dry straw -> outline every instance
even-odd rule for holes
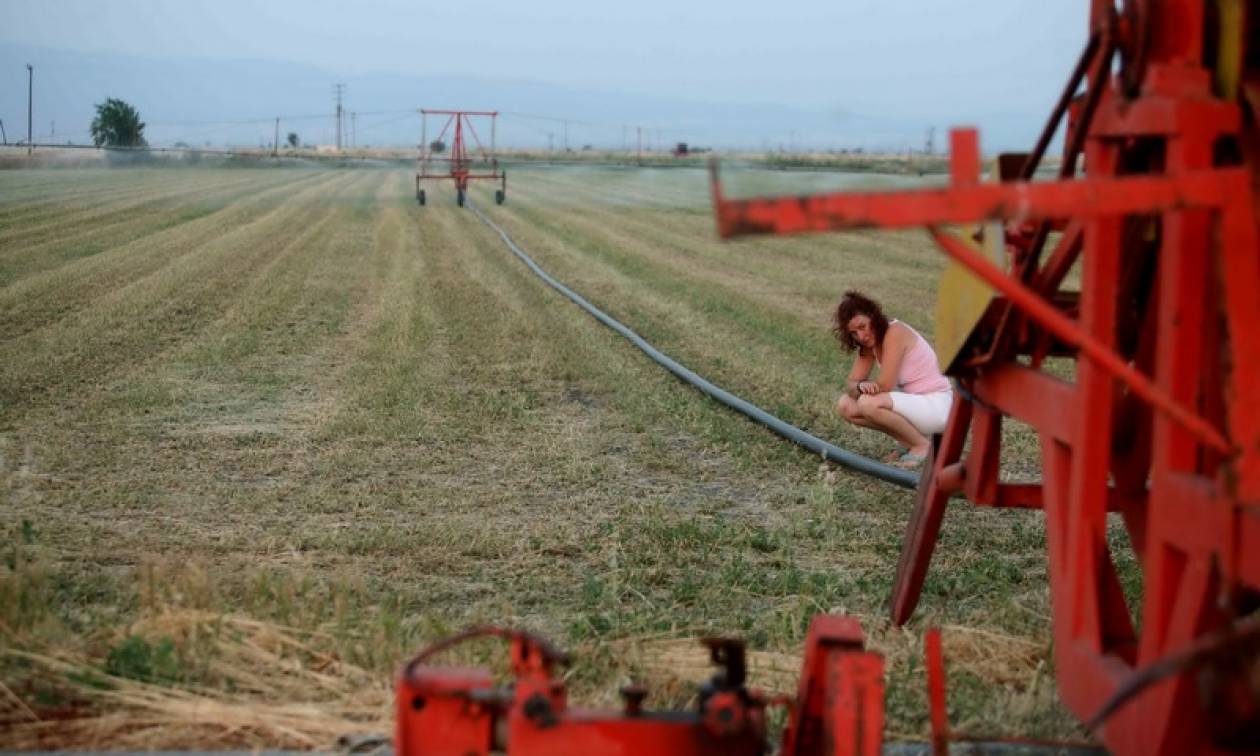
[[[236,616],[225,616],[192,610],[169,610],[132,628],[141,637],[167,637],[213,644],[207,676],[232,681],[226,689],[149,683],[101,673],[101,660],[70,653],[40,654],[8,648],[1,653],[13,660],[26,663],[35,677],[56,685],[73,704],[42,712],[33,709],[5,687],[3,691],[6,747],[14,749],[124,749],[128,750],[254,748],[331,749],[340,738],[391,732],[391,680],[317,651],[302,639],[313,634]]]
[[[36,652],[9,647],[0,653],[27,669],[27,680],[58,690],[64,705],[44,709],[0,682],[0,715],[7,747],[18,749],[318,749],[330,749],[341,741],[392,732],[391,681],[388,675],[353,665],[317,648],[331,646],[331,636],[233,615],[170,607],[151,613],[127,629],[127,635],[150,639],[169,639],[179,648],[197,650],[196,684],[148,682],[102,672],[109,664],[87,652]],[[988,630],[947,626],[944,635],[947,663],[952,670],[965,671],[991,685],[1014,691],[1031,689],[1048,658],[1046,645]],[[619,669],[649,683],[658,704],[686,701],[712,672],[708,651],[692,638],[640,637],[610,644]],[[749,683],[771,694],[794,695],[800,672],[800,652],[748,651]],[[869,647],[884,653],[889,667],[917,667],[922,648],[916,635],[866,618]],[[591,704],[609,706],[614,695],[606,690]]]

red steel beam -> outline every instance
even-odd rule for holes
[[[1007,297],[1016,306],[1066,344],[1076,347],[1102,369],[1127,384],[1133,392],[1196,436],[1206,444],[1224,453],[1230,453],[1233,447],[1220,432],[1200,416],[1184,407],[1100,341],[1092,336],[1033,291],[1005,273],[960,239],[937,228],[930,228],[932,236],[948,254]]]
[[[1003,364],[985,370],[976,378],[973,389],[978,399],[1062,442],[1071,444],[1077,436],[1076,428],[1060,409],[1074,404],[1078,399],[1077,389],[1069,382],[1026,366],[1014,364]]]
[[[931,740],[934,756],[948,756],[950,735],[946,705],[946,679],[942,648],[941,630],[934,626],[925,632],[925,657],[927,673]]]
[[[721,238],[758,234],[789,234],[850,229],[912,227],[945,224],[974,223],[981,220],[1008,220],[1019,222],[1038,219],[1091,218],[1113,215],[1147,214],[1192,207],[1217,208],[1230,197],[1250,190],[1251,175],[1245,169],[1229,168],[1188,173],[1175,178],[1140,176],[1047,182],[1019,182],[862,194],[838,193],[767,199],[723,199],[715,167],[711,176]]]

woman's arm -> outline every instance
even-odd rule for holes
[[[891,324],[886,332],[883,344],[881,365],[878,383],[878,393],[885,393],[896,390],[901,363],[906,352],[912,344],[912,335],[908,328],[903,327],[899,324]]]
[[[873,354],[864,349],[859,349],[852,366],[845,385],[845,392],[855,399],[860,394],[859,385],[869,378],[874,363]]]

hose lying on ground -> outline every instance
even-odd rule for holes
[[[714,399],[765,426],[781,436],[825,458],[853,471],[910,489],[917,488],[918,475],[912,472],[877,462],[824,441],[796,427],[711,383],[658,350],[632,330],[598,308],[546,272],[472,202],[466,200],[466,205],[488,226],[499,235],[511,251],[540,278],[601,322],[630,341],[652,359],[677,377]]]

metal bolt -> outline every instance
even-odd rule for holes
[[[647,688],[641,684],[637,683],[631,683],[621,688],[620,692],[625,704],[625,714],[628,716],[636,716],[640,714],[642,710],[642,704],[648,694]]]

